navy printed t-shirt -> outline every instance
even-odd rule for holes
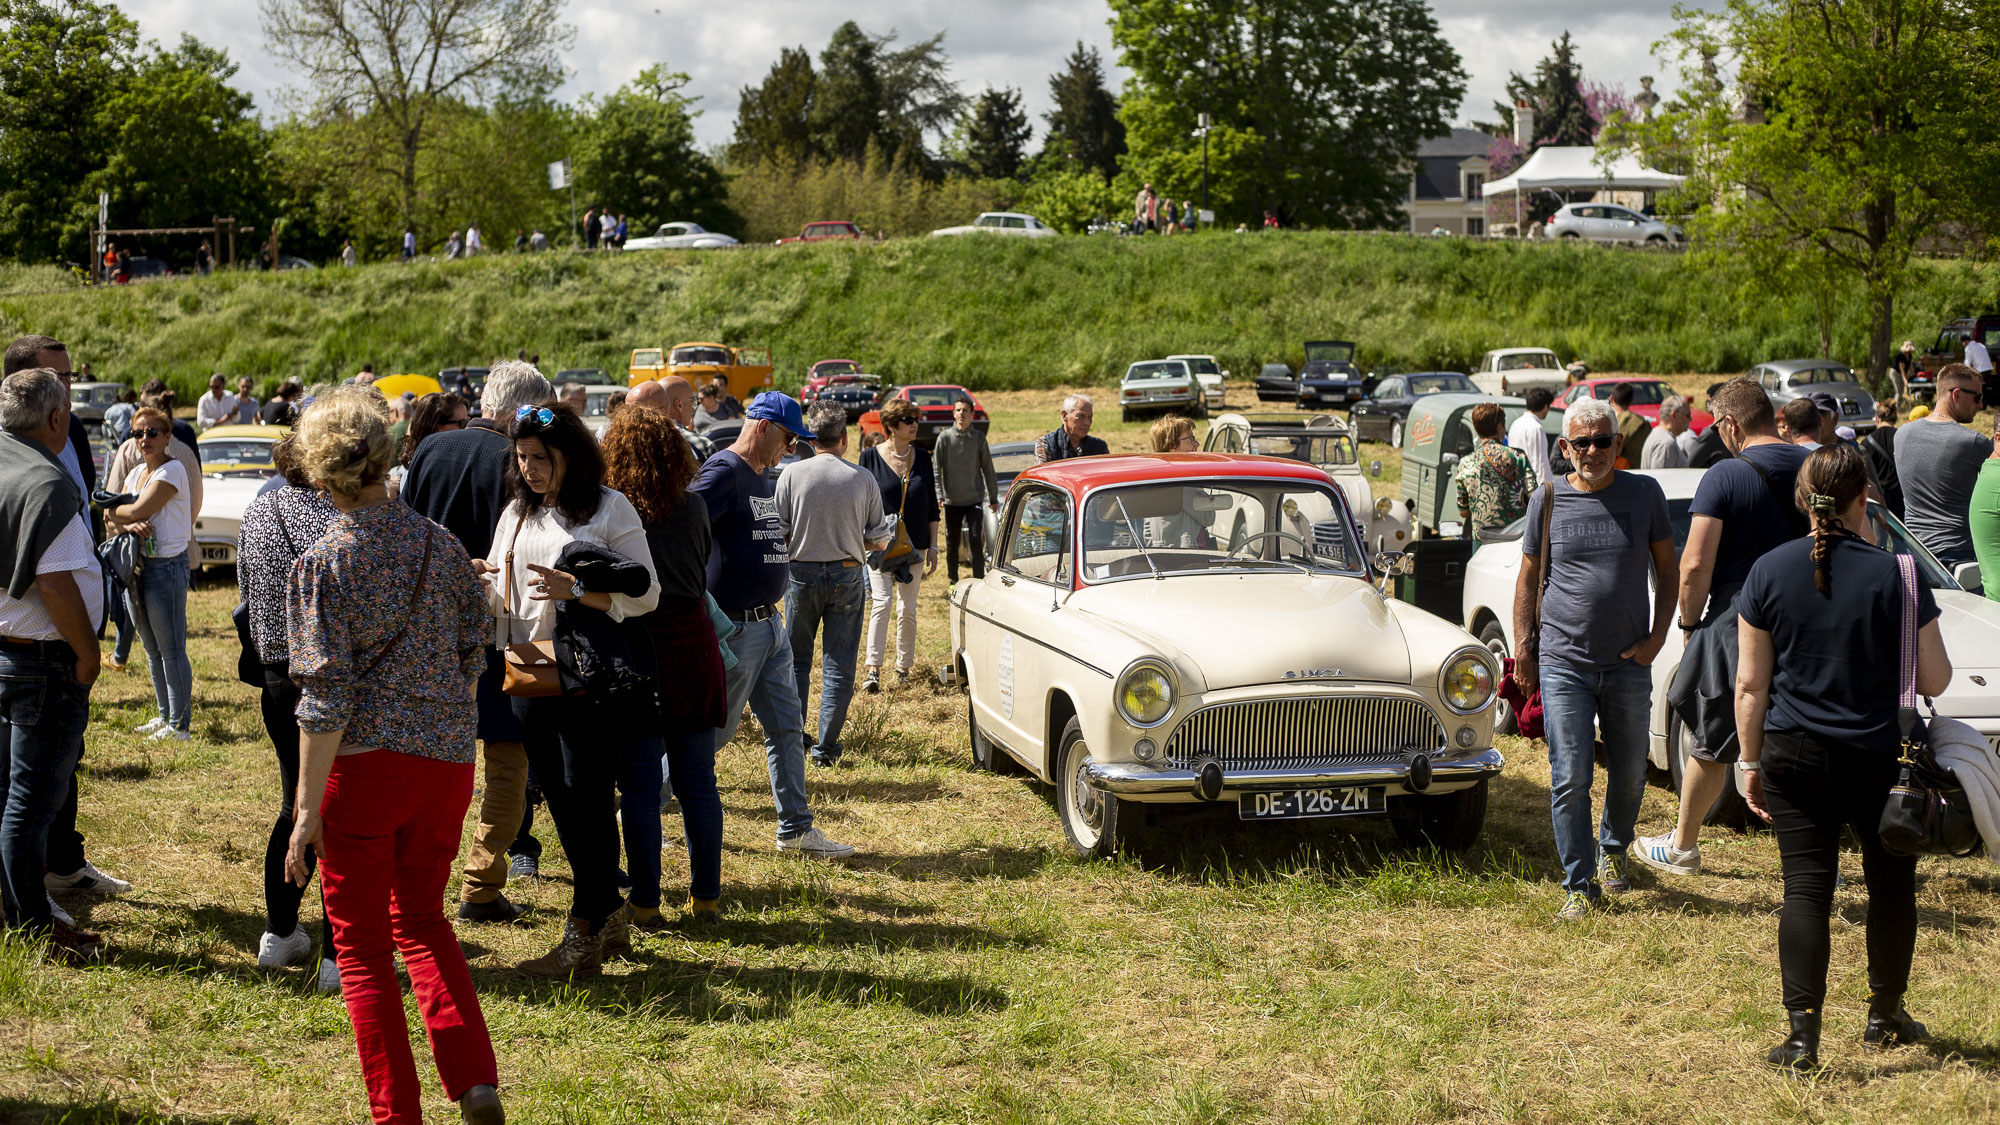
[[[1629,472],[1619,472],[1608,488],[1586,493],[1572,487],[1566,475],[1553,480],[1555,507],[1550,524],[1549,580],[1543,600],[1539,658],[1586,671],[1605,671],[1621,663],[1623,652],[1649,636],[1653,624],[1648,594],[1654,574],[1651,543],[1673,539],[1673,528],[1663,491],[1656,480]],[[1541,523],[1545,489],[1537,488],[1531,495],[1521,547],[1524,557],[1542,556]]]
[[[1691,515],[1713,517],[1723,522],[1711,580],[1711,590],[1723,591],[1742,584],[1757,561],[1774,548],[1807,533],[1808,525],[1792,499],[1797,473],[1810,453],[1802,447],[1789,444],[1764,444],[1747,447],[1734,458],[1720,461],[1703,475],[1690,506]],[[1770,478],[1770,486],[1757,474],[1760,467]]]
[[[703,463],[690,489],[706,504],[714,541],[707,567],[707,589],[721,609],[741,611],[782,601],[787,592],[789,555],[771,480],[749,466],[739,454],[725,448]]]

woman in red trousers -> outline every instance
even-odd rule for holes
[[[293,438],[296,461],[341,515],[294,566],[287,591],[287,631],[303,741],[295,824],[287,859],[288,877],[304,886],[308,848],[319,852],[324,901],[375,1123],[419,1123],[421,1096],[392,955],[400,950],[420,1006],[442,1083],[467,1122],[503,1123],[495,1058],[465,958],[444,912],[444,897],[474,784],[474,680],[482,669],[492,622],[468,558],[455,537],[386,495],[385,479],[394,454],[386,402],[370,388],[353,386],[320,398],[304,413]]]

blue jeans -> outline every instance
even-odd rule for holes
[[[45,931],[52,925],[44,883],[49,829],[66,798],[81,751],[89,716],[88,689],[75,681],[75,655],[66,643],[46,642],[39,645],[0,645],[0,778],[5,784],[4,814],[0,814],[0,880],[4,880],[6,923],[32,931]]]
[[[787,603],[793,668],[803,724],[803,700],[808,697],[810,673],[815,641],[823,629],[822,686],[815,757],[835,761],[841,754],[840,738],[853,693],[861,632],[869,599],[864,567],[835,563],[793,562],[790,567],[791,583]]]
[[[186,608],[190,570],[185,555],[169,558],[145,557],[137,591],[128,591],[128,606],[135,627],[145,647],[159,715],[173,728],[185,732],[190,730],[193,675],[186,645],[187,633]]]
[[[720,871],[723,830],[723,812],[715,776],[716,730],[699,729],[666,736],[664,758],[667,772],[676,780],[689,863],[690,898],[713,900],[720,897]]]
[[[1645,787],[1651,680],[1650,669],[1628,659],[1605,671],[1588,671],[1545,660],[1538,670],[1545,711],[1545,732],[1550,749],[1552,822],[1565,890],[1600,894],[1595,878],[1599,847],[1606,853],[1624,853],[1632,841]],[[1591,827],[1591,791],[1596,737],[1600,730],[1606,753],[1607,793],[1597,843],[1593,845]]]
[[[801,707],[794,677],[794,664],[788,630],[782,621],[775,619],[739,622],[740,630],[729,642],[738,662],[726,672],[727,704],[726,725],[715,733],[717,750],[733,739],[746,700],[763,729],[771,784],[778,815],[778,838],[787,840],[811,830],[814,821],[806,797]]]
[[[662,739],[657,735],[645,735],[626,747],[620,754],[616,783],[619,796],[619,818],[630,884],[629,901],[635,907],[657,908],[660,904],[661,854],[663,840],[660,819],[661,793],[665,764]]]

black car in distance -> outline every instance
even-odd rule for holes
[[[1297,376],[1287,363],[1265,363],[1255,378],[1255,391],[1257,399],[1261,402],[1279,401],[1292,402],[1297,398],[1299,381]]]
[[[1403,430],[1411,406],[1417,399],[1431,394],[1446,393],[1478,394],[1482,393],[1467,375],[1453,372],[1427,372],[1387,375],[1378,382],[1370,396],[1354,404],[1349,413],[1349,427],[1357,440],[1385,441],[1399,448],[1403,443]]]

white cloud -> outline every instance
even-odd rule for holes
[[[989,85],[1017,87],[1038,128],[1048,107],[1048,78],[1078,40],[1098,48],[1112,64],[1108,7],[1043,0],[879,0],[858,10],[807,0],[573,0],[567,16],[578,32],[567,62],[573,73],[560,96],[613,90],[656,61],[692,75],[690,92],[702,98],[698,133],[704,144],[724,143],[730,136],[740,88],[760,82],[783,46],[803,46],[816,55],[836,26],[851,17],[872,33],[895,29],[904,43],[944,31],[954,77],[969,94]],[[1488,118],[1511,69],[1529,73],[1564,29],[1571,31],[1586,75],[1636,92],[1640,75],[1659,74],[1658,91],[1669,94],[1671,85],[1648,49],[1672,24],[1660,0],[1556,0],[1444,0],[1436,9],[1441,26],[1463,58],[1470,82],[1459,121]],[[258,22],[256,0],[127,0],[123,9],[140,23],[142,34],[170,45],[184,32],[226,49],[242,68],[236,82],[255,95],[261,112],[276,115],[276,93],[297,80],[266,50]],[[1113,68],[1113,86],[1124,77]]]

